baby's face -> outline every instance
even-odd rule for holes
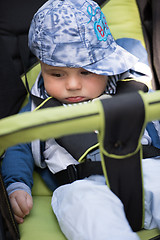
[[[44,80],[44,85],[46,90],[48,94],[63,103],[74,103],[81,102],[89,100],[96,98],[102,94],[105,90],[107,84],[108,78],[107,76],[99,75],[92,73],[87,71],[82,68],[77,68],[57,67],[53,67],[48,65],[41,62],[42,75]]]

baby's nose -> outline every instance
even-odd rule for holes
[[[80,79],[77,77],[70,77],[67,81],[66,85],[66,89],[69,90],[73,90],[71,91],[76,90],[82,89],[81,88],[82,86],[81,79]]]

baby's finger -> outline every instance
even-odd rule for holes
[[[28,196],[31,197],[29,194],[25,193],[24,195],[20,195],[17,197],[18,196],[15,197],[17,202],[17,204],[18,204],[20,209],[23,214],[23,217],[29,214],[30,210],[29,206],[28,208],[28,203],[27,202]]]
[[[27,204],[29,211],[32,209],[33,205],[33,200],[31,196],[29,195],[28,195],[26,200],[27,202]]]
[[[14,216],[17,223],[22,224],[24,221],[24,219],[15,215]]]
[[[21,218],[23,218],[25,216],[20,207],[19,208],[19,204],[17,202],[16,198],[11,196],[10,199],[11,204],[13,211],[16,217],[17,216]]]

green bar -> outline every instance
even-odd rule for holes
[[[32,112],[28,112],[20,114],[5,118],[0,120],[0,151],[16,144],[21,143],[29,142],[33,140],[38,139],[45,140],[49,138],[57,138],[65,135],[77,133],[91,132],[96,130],[101,131],[104,127],[104,123],[103,108],[101,102],[99,100],[84,104],[79,104],[75,106],[49,108]],[[154,91],[156,92],[146,93],[141,92],[139,93],[144,103],[145,109],[145,121],[147,122],[160,119],[160,91]]]
[[[0,148],[5,149],[10,146],[17,145],[15,144],[29,142],[33,140],[38,139],[45,140],[49,138],[57,138],[66,135],[70,134],[87,132],[91,132],[95,130],[100,130],[103,125],[103,109],[100,101],[96,101],[92,103],[82,104],[74,106],[63,107],[49,108],[32,112],[28,112],[16,115],[0,120]]]
[[[145,112],[146,116],[145,115],[146,122],[149,122],[155,120],[159,120],[160,118],[160,90],[158,90],[154,92],[146,93],[140,92],[140,94],[144,103],[145,108]]]

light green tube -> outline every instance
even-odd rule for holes
[[[0,149],[5,149],[10,146],[17,145],[15,144],[29,142],[33,140],[38,139],[45,140],[49,138],[57,138],[65,135],[77,133],[91,132],[95,130],[100,130],[103,125],[103,109],[100,101],[93,101],[95,102],[84,104],[80,104],[76,106],[49,108],[32,112],[27,112],[19,114],[0,120]]]
[[[65,135],[78,133],[91,132],[96,130],[101,131],[104,127],[104,114],[102,105],[100,99],[86,104],[81,104],[74,106],[63,107],[49,108],[32,112],[28,112],[20,114],[5,118],[0,120],[0,150],[5,149],[10,146],[17,145],[15,144],[29,142],[33,140],[38,139],[45,140],[49,138],[57,138]],[[160,91],[156,91],[149,93],[139,93],[144,103],[145,109],[145,121],[146,123],[153,120],[160,119]]]
[[[145,114],[146,122],[149,122],[155,120],[159,120],[160,118],[160,90],[158,90],[154,92],[146,93],[140,92],[140,94],[143,100],[145,108]]]

